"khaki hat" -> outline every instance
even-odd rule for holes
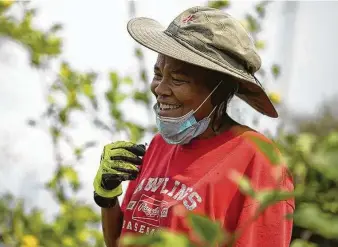
[[[260,69],[261,65],[261,61],[260,57],[257,53],[252,39],[243,26],[238,21],[228,14],[220,10],[212,8],[199,6],[187,9],[176,17],[167,28],[164,27],[156,21],[152,19],[143,17],[131,19],[128,23],[127,28],[131,36],[140,44],[158,53],[192,64],[233,76],[239,80],[239,89],[236,95],[258,111],[270,117],[277,118],[278,114],[272,103],[262,87],[258,85],[254,73]]]

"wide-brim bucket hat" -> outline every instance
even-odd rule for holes
[[[129,33],[135,41],[148,48],[158,53],[198,66],[223,73],[237,78],[239,86],[236,96],[242,99],[259,112],[270,117],[277,118],[278,114],[275,108],[264,90],[260,85],[254,75],[261,67],[261,60],[255,48],[253,40],[239,21],[223,11],[213,8],[196,6],[185,10],[174,19],[167,28],[163,27],[160,23],[153,19],[142,17],[134,18],[129,21],[127,27]]]

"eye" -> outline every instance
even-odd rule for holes
[[[173,78],[173,82],[175,85],[179,85],[187,83],[187,81],[182,79]]]

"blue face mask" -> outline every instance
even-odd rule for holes
[[[221,81],[201,104],[196,110],[192,110],[183,116],[175,118],[173,117],[167,117],[159,116],[158,112],[159,108],[158,104],[156,103],[153,108],[155,112],[156,116],[156,121],[157,127],[161,135],[168,144],[177,144],[182,145],[187,144],[194,138],[200,135],[205,132],[208,127],[211,120],[211,116],[214,111],[217,108],[215,107],[208,116],[199,121],[195,120],[194,114],[199,109],[218,87],[222,81]]]

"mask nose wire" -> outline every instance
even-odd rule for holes
[[[211,92],[206,98],[199,106],[194,112],[195,114],[201,107],[210,97],[219,86],[223,81],[221,80],[218,84]],[[212,113],[214,111],[213,109]]]

